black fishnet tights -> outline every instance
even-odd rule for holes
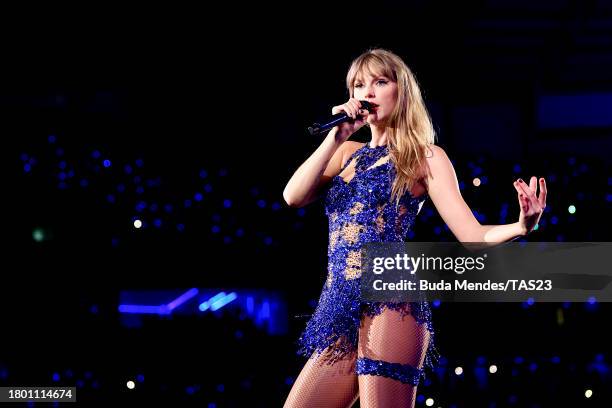
[[[422,368],[431,335],[425,325],[417,323],[411,315],[402,315],[397,310],[385,309],[382,313],[373,317],[363,316],[361,323],[357,353],[333,364],[328,364],[325,360],[325,354],[315,355],[308,360],[294,384],[285,403],[285,408],[309,407],[350,408],[359,397],[360,408],[373,408],[414,407],[416,396],[417,386],[400,382],[400,381],[377,375],[355,375],[356,358],[366,358],[393,363],[408,364],[414,367]]]

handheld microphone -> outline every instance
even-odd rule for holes
[[[341,112],[330,117],[326,120],[321,122],[315,122],[308,128],[308,132],[312,135],[316,135],[326,131],[340,124],[349,121],[354,120],[344,112]],[[362,109],[370,110],[371,106],[369,102],[365,101],[360,101]]]

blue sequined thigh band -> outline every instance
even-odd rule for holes
[[[356,364],[356,371],[357,375],[377,375],[397,380],[403,383],[410,384],[417,386],[424,371],[407,364],[393,363],[365,358],[358,358]]]

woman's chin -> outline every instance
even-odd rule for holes
[[[375,125],[380,123],[381,121],[379,117],[375,114],[370,114],[367,119],[366,122],[370,125]]]

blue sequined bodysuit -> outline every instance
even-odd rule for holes
[[[413,197],[410,192],[406,192],[397,206],[391,197],[391,184],[395,177],[395,168],[389,160],[387,146],[370,147],[367,142],[347,160],[343,169],[355,161],[355,170],[353,178],[347,182],[339,175],[331,180],[325,201],[325,212],[329,219],[328,273],[315,311],[298,341],[300,347],[298,353],[307,356],[325,351],[327,361],[332,362],[344,357],[356,350],[361,317],[365,315],[372,316],[379,314],[386,308],[397,310],[403,314],[411,314],[417,322],[425,324],[431,333],[429,346],[425,360],[425,367],[432,367],[436,356],[431,319],[431,310],[427,302],[398,303],[364,302],[360,300],[361,255],[360,250],[365,242],[403,242],[427,196]]]

